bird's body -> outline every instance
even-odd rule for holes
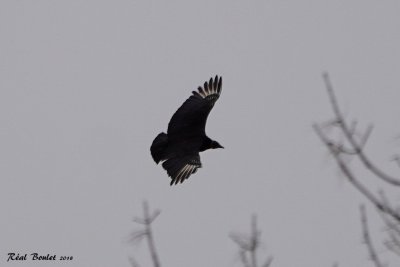
[[[222,79],[216,76],[214,80],[212,78],[207,82],[204,83],[204,87],[199,87],[182,105],[175,113],[170,120],[167,133],[160,133],[154,140],[150,148],[153,159],[157,164],[161,161],[164,161],[162,165],[172,180],[170,185],[182,182],[201,167],[199,152],[214,148],[223,148],[219,143],[209,138],[205,132],[207,117],[220,95],[222,86]]]

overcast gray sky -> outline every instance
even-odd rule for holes
[[[7,253],[48,253],[75,257],[71,262],[42,263],[28,262],[5,264],[11,266],[129,266],[128,255],[134,255],[143,266],[150,266],[146,243],[135,248],[123,242],[131,231],[140,227],[132,222],[133,216],[141,214],[141,202],[146,198],[152,207],[163,210],[154,225],[156,243],[163,266],[240,266],[236,247],[228,237],[230,231],[248,232],[251,213],[257,213],[264,242],[260,259],[272,254],[275,258],[273,266],[329,266],[336,261],[343,266],[368,266],[368,254],[361,240],[358,206],[364,200],[340,175],[311,128],[312,124],[332,117],[321,75],[322,71],[329,71],[344,111],[348,118],[358,118],[363,126],[373,121],[375,129],[367,150],[379,164],[391,171],[397,170],[388,159],[400,149],[394,138],[400,131],[397,119],[400,113],[400,2],[396,0],[376,1],[369,0],[333,1],[316,0],[254,1],[155,1],[117,0],[51,1],[2,0],[0,5],[0,203],[2,218],[0,222],[0,263],[4,265]],[[203,168],[182,185],[171,187],[166,172],[151,159],[149,148],[154,137],[166,128],[170,117],[195,88],[216,74],[222,75],[224,80],[222,95],[209,116],[207,134],[226,148],[202,153]],[[368,208],[380,255],[390,258],[390,254],[380,244],[382,226],[373,209]]]

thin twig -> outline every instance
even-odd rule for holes
[[[357,180],[349,168],[340,156],[340,152],[336,149],[335,145],[326,137],[318,125],[314,123],[313,128],[317,135],[329,150],[334,158],[337,164],[342,172],[347,178],[351,184],[369,200],[380,210],[390,215],[395,219],[400,222],[400,215],[396,211],[391,208],[386,206],[373,194],[360,182]]]
[[[396,234],[396,232],[392,229],[394,228],[388,228],[388,230],[389,240],[386,240],[384,243],[387,248],[398,256],[400,256],[400,242],[399,238]],[[389,225],[388,227],[390,227]]]
[[[154,267],[159,267],[161,266],[155,246],[151,226],[151,224],[158,215],[160,213],[155,213],[151,216],[150,217],[148,203],[144,200],[143,205],[144,217],[146,233],[147,233],[147,239],[150,252],[152,260],[153,260]]]
[[[387,198],[383,190],[380,190],[379,193],[381,200],[381,201],[384,205],[384,206],[389,208],[399,213],[398,210],[394,209]],[[396,225],[396,223],[391,221],[389,218],[385,217],[388,220],[390,220],[392,228],[396,231],[399,236],[400,236],[400,230],[398,226],[400,226],[399,221]],[[386,215],[384,212],[383,215]],[[396,226],[398,227],[395,227]]]
[[[251,222],[251,231],[249,236],[246,236],[234,233],[230,233],[230,238],[238,245],[239,249],[239,255],[241,259],[242,263],[244,267],[258,267],[257,258],[257,251],[260,246],[260,237],[261,233],[257,227],[257,216],[253,214]],[[269,257],[261,267],[268,267],[271,265],[273,258]]]
[[[367,219],[365,207],[366,206],[362,205],[360,207],[361,219],[363,234],[363,239],[368,249],[369,254],[371,259],[374,263],[376,267],[383,267],[386,266],[382,264],[376,252],[371,239],[368,228],[368,224]]]
[[[333,87],[330,81],[328,73],[324,73],[323,77],[328,94],[331,105],[336,118],[346,138],[356,153],[360,160],[365,166],[369,170],[373,173],[378,177],[386,182],[396,186],[400,186],[400,179],[394,177],[387,174],[373,164],[369,159],[363,152],[363,146],[368,138],[372,130],[372,125],[367,129],[366,133],[362,139],[361,144],[358,144],[354,139],[351,128],[347,125],[341,112],[338,103],[337,99],[334,93]]]
[[[146,238],[148,245],[150,254],[154,267],[159,267],[161,266],[159,258],[156,249],[152,230],[151,225],[160,213],[161,212],[157,210],[150,214],[148,203],[145,200],[143,203],[143,218],[136,217],[134,220],[135,222],[144,226],[144,229],[133,232],[129,238],[129,242],[134,243],[138,243],[144,238]],[[130,257],[130,262],[132,266],[140,266],[133,257]]]
[[[243,265],[243,267],[251,267],[249,262],[248,261],[247,257],[246,252],[245,250],[241,249],[239,252],[240,257]]]
[[[257,257],[256,255],[257,249],[259,245],[259,233],[257,229],[257,220],[256,215],[253,215],[252,218],[252,235],[251,233],[252,248],[250,251],[252,265],[253,267],[257,267]]]
[[[389,238],[389,240],[386,240],[385,243],[386,247],[391,251],[400,256],[400,226],[399,222],[394,222],[393,219],[386,214],[382,212],[380,212],[381,217],[385,224],[386,225]],[[385,205],[386,206],[391,207],[391,206],[386,197],[383,191],[381,191],[380,194],[382,201]]]

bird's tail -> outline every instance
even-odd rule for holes
[[[165,151],[168,144],[168,136],[166,133],[162,132],[163,133],[158,134],[156,138],[153,141],[150,150],[151,150],[151,154],[154,160],[157,164],[162,160],[164,159],[165,155]]]

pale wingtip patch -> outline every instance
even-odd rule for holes
[[[204,98],[206,97],[206,95],[202,87],[198,87],[199,94]]]
[[[181,181],[182,183],[184,179],[185,181],[186,172],[188,171],[189,167],[189,165],[185,165],[180,171],[177,177],[177,179]]]
[[[189,178],[189,176],[195,173],[199,167],[198,165],[197,165],[188,164],[184,166],[172,180],[170,184],[171,185],[175,184],[182,183],[187,179]]]
[[[221,92],[222,82],[222,77],[217,75],[216,74],[215,78],[211,77],[210,80],[205,82],[203,86],[204,87],[198,87],[198,93],[201,97],[205,98],[208,96],[213,95],[217,95],[217,99],[218,98]]]

